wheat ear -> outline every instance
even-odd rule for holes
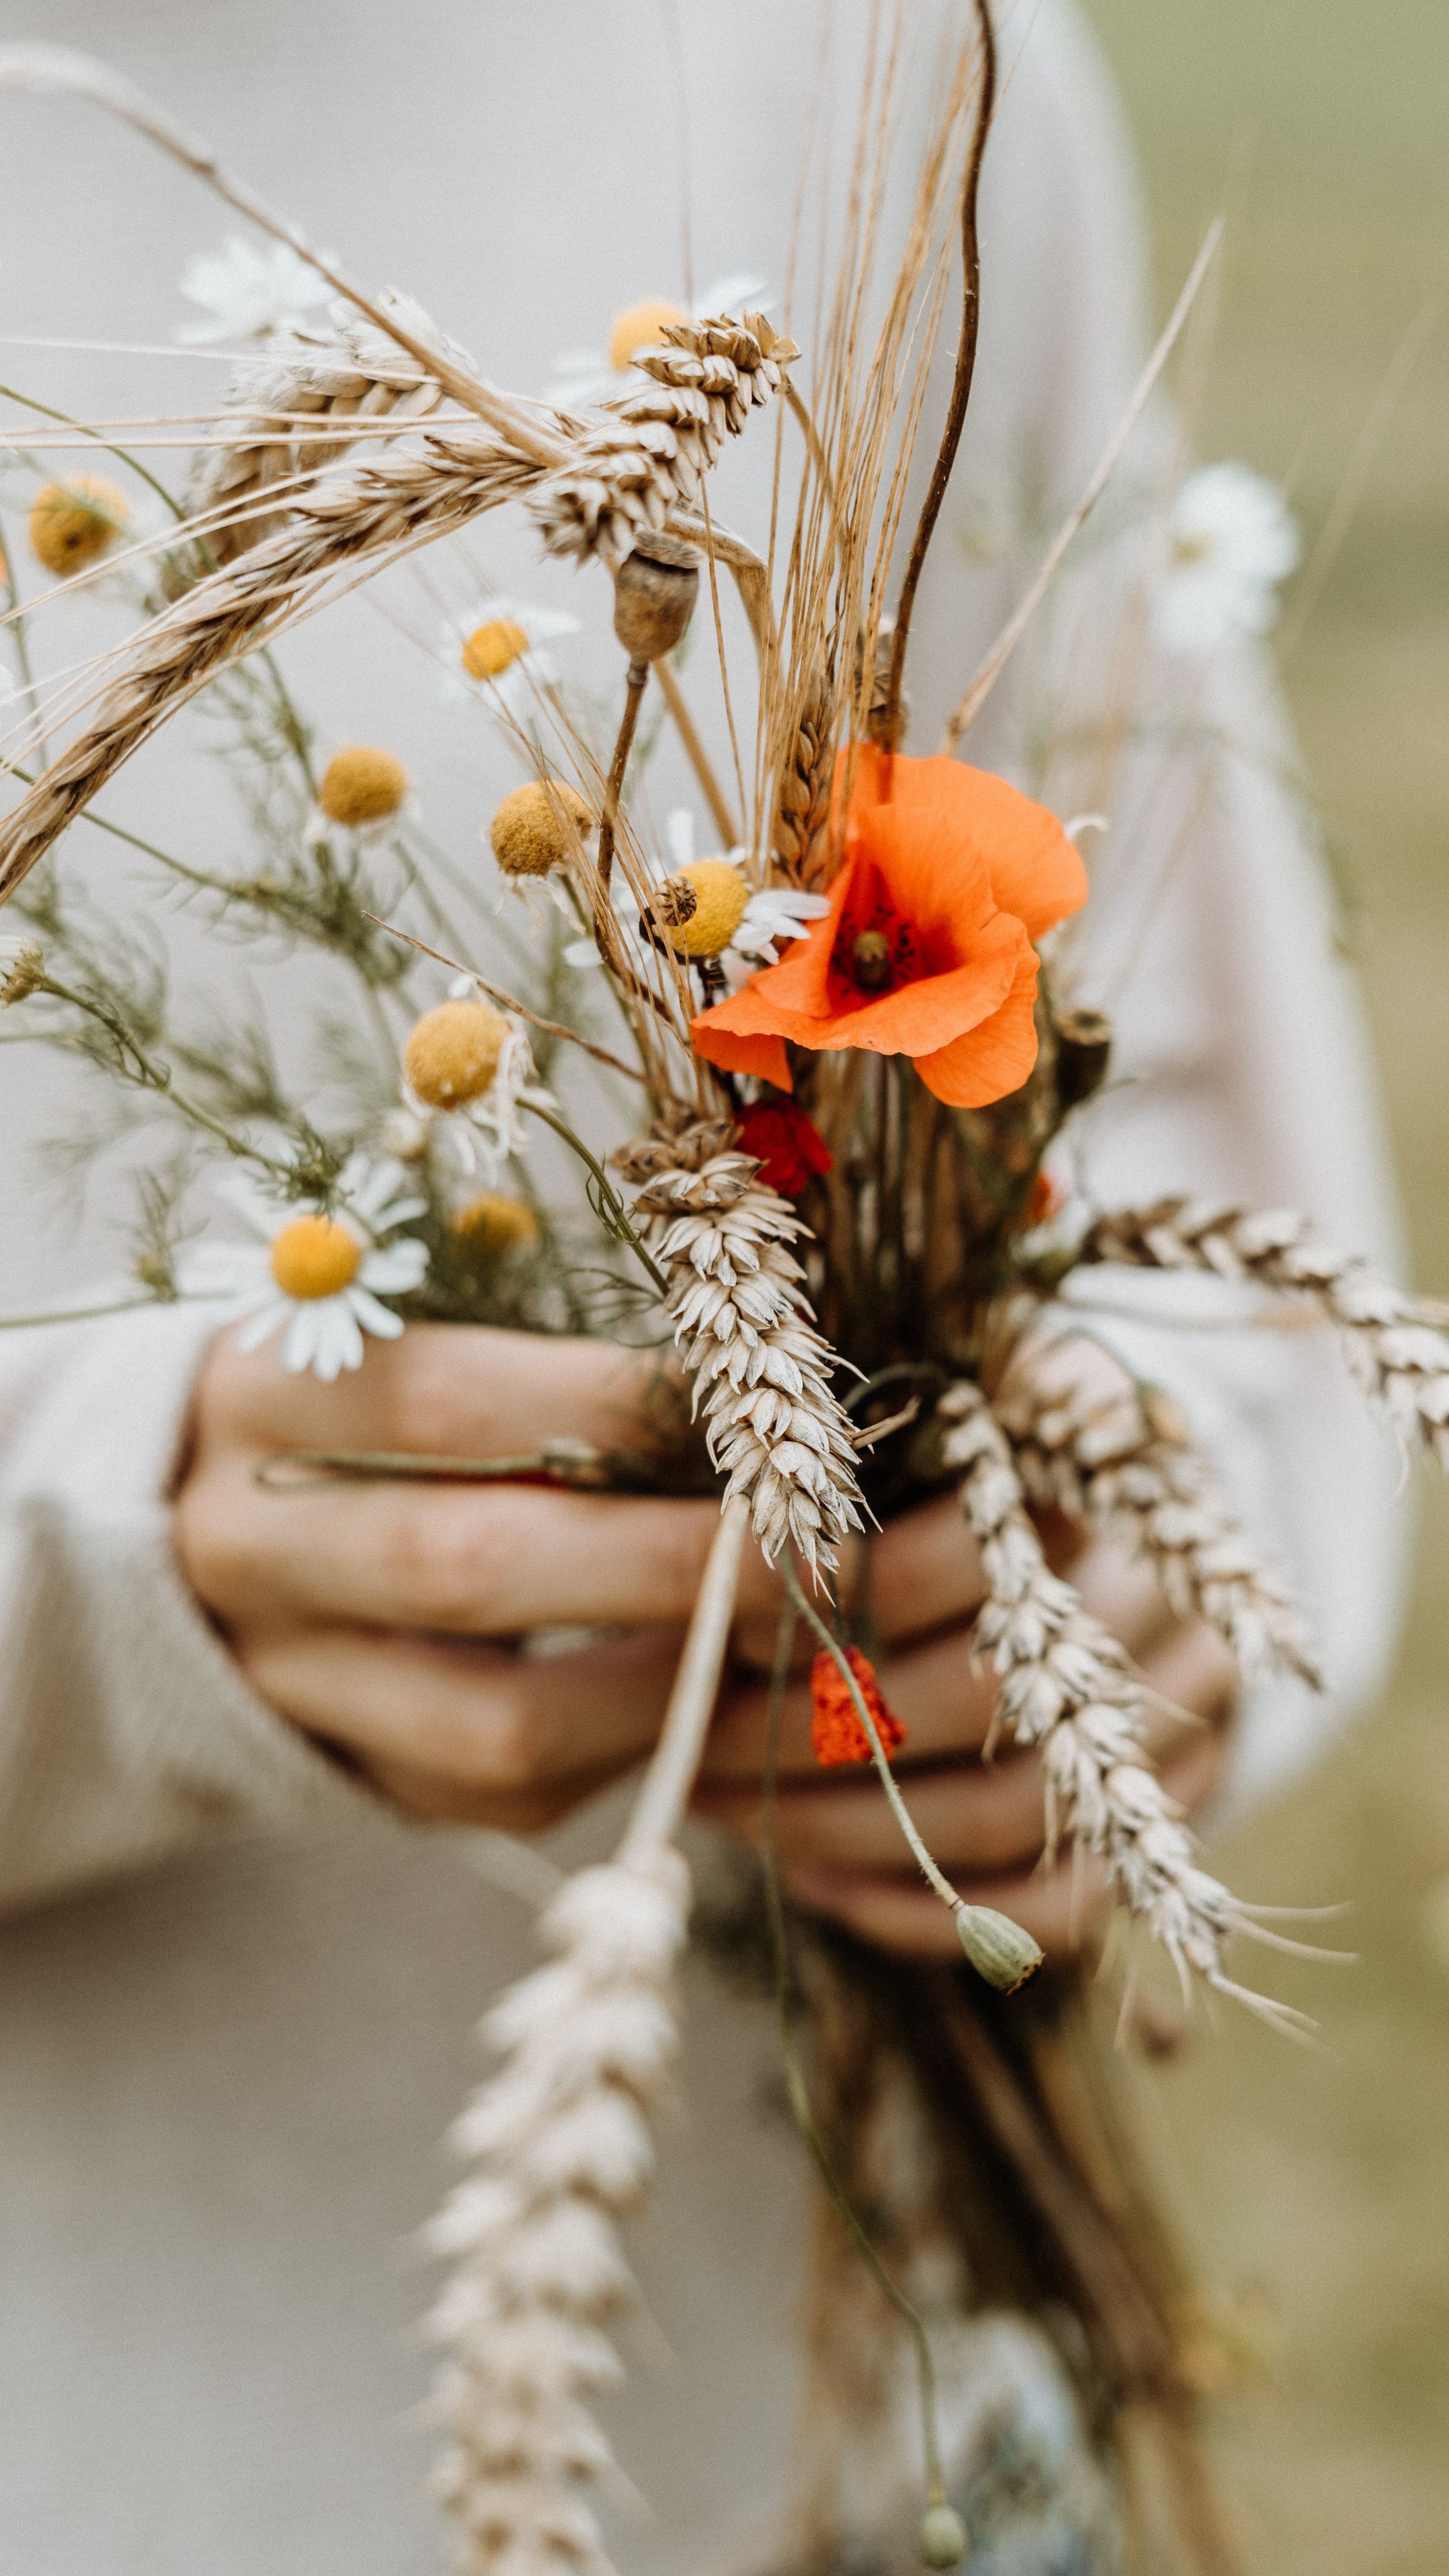
[[[611,2467],[611,2451],[586,2402],[622,2374],[603,2327],[636,2293],[618,2241],[617,2221],[641,2200],[654,2166],[650,2120],[666,2091],[679,2045],[672,1975],[686,1936],[691,1879],[672,1843],[687,1802],[718,1688],[749,1520],[743,1501],[725,1504],[660,1737],[624,1836],[611,1862],[575,1873],[547,1906],[539,1930],[553,1961],[508,1991],[483,2025],[503,2064],[463,2112],[453,2138],[475,2167],[429,2230],[430,2246],[456,2266],[430,2322],[450,2354],[437,2394],[450,2431],[436,2483],[460,2530],[459,2576],[608,2576],[588,2487]]]
[[[850,1423],[829,1387],[835,1356],[817,1330],[790,1247],[807,1230],[789,1203],[758,1181],[758,1162],[729,1148],[730,1122],[703,1120],[641,1141],[614,1158],[626,1178],[640,1185],[635,1207],[652,1254],[669,1283],[667,1309],[705,1421],[711,1458],[728,1477],[727,1494],[748,1499],[755,1534],[769,1557],[792,1543],[811,1569],[835,1567],[842,1539],[863,1523]]]
[[[1200,1615],[1225,1639],[1245,1676],[1290,1669],[1316,1688],[1322,1683],[1308,1631],[1278,1570],[1261,1556],[1232,1514],[1210,1465],[1191,1444],[1186,1418],[1174,1399],[1121,1373],[1111,1392],[1084,1387],[1061,1369],[1059,1346],[1034,1365],[1029,1356],[995,1398],[995,1412],[1011,1442],[1016,1465],[1031,1502],[1051,1506],[1151,1562],[1170,1605],[1179,1616]]]
[[[1173,1197],[1144,1209],[1103,1216],[1090,1228],[1079,1250],[1082,1262],[1122,1264],[1168,1271],[1196,1270],[1286,1293],[1310,1296],[1340,1331],[1351,1369],[1372,1396],[1383,1402],[1401,1435],[1449,1468],[1449,1336],[1424,1320],[1416,1302],[1355,1256],[1346,1256],[1319,1236],[1307,1220],[1292,1211],[1248,1212],[1236,1207]]]
[[[634,363],[652,379],[648,388],[584,419],[568,421],[573,450],[567,464],[548,476],[530,506],[548,552],[581,560],[596,554],[617,565],[645,529],[661,529],[677,507],[693,504],[727,437],[743,431],[753,411],[777,395],[798,349],[757,312],[736,321],[728,317],[665,326],[663,346],[638,352]]]
[[[788,881],[813,890],[823,877],[827,859],[833,764],[833,695],[823,671],[807,682],[789,746],[780,770],[772,832],[772,849],[778,868]]]
[[[227,400],[236,428],[227,444],[199,455],[187,497],[192,516],[207,519],[206,549],[212,561],[223,565],[275,532],[310,477],[347,450],[358,424],[387,418],[399,429],[434,411],[444,396],[442,383],[340,302],[333,307],[328,332],[299,329],[270,344],[264,365],[244,364],[232,382]],[[457,366],[473,371],[473,360],[449,342],[411,300],[384,291],[378,303],[407,322],[412,338],[436,344]],[[276,487],[280,514],[265,514],[261,506]]]
[[[1145,1695],[1117,1638],[1086,1610],[1070,1585],[1051,1573],[1026,1507],[1026,1494],[1007,1437],[978,1386],[963,1381],[941,1399],[944,1464],[962,1471],[960,1507],[980,1549],[988,1594],[975,1634],[1000,1679],[999,1719],[1017,1741],[1039,1749],[1045,1782],[1049,1852],[1063,1837],[1102,1860],[1125,1905],[1164,1946],[1186,1988],[1191,1975],[1285,2027],[1296,2027],[1301,2017],[1234,1984],[1223,1967],[1224,1947],[1238,1932],[1268,1939],[1230,1892],[1194,1862],[1192,1840],[1143,1753]]]

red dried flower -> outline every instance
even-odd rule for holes
[[[824,1767],[867,1762],[873,1758],[870,1743],[846,1681],[834,1657],[824,1649],[815,1656],[811,1670],[812,1744],[817,1761]],[[886,1704],[870,1659],[852,1645],[844,1652],[888,1757],[905,1741],[906,1729]]]
[[[794,1101],[778,1096],[757,1101],[745,1109],[739,1121],[739,1144],[742,1151],[759,1159],[761,1181],[779,1193],[792,1198],[802,1195],[812,1177],[832,1170],[834,1158],[809,1116]]]

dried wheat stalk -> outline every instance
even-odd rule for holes
[[[833,697],[827,677],[822,670],[807,685],[789,752],[781,767],[771,842],[776,865],[788,880],[811,891],[818,885],[826,866],[834,758]]]
[[[578,434],[568,464],[548,477],[530,505],[548,552],[581,560],[598,553],[610,564],[623,560],[639,532],[662,528],[675,508],[693,503],[727,436],[741,434],[754,408],[769,404],[799,350],[758,313],[737,322],[727,317],[665,326],[665,346],[639,352],[634,363],[654,380],[651,386],[585,421],[569,423]]]
[[[1130,1911],[1145,1922],[1172,1959],[1186,1988],[1189,1974],[1291,2027],[1293,2014],[1236,1986],[1223,1969],[1224,1946],[1236,1932],[1266,1938],[1227,1889],[1195,1865],[1191,1839],[1143,1754],[1144,1696],[1119,1642],[1048,1567],[1008,1440],[978,1386],[961,1382],[942,1398],[944,1462],[965,1471],[959,1493],[963,1513],[980,1547],[988,1594],[975,1631],[1000,1680],[999,1718],[1019,1743],[1039,1748],[1046,1788],[1049,1851],[1063,1836],[1101,1859]]]
[[[628,1179],[641,1185],[635,1204],[651,1251],[670,1282],[667,1310],[705,1417],[711,1457],[728,1476],[726,1495],[748,1498],[755,1534],[770,1557],[790,1541],[811,1568],[836,1566],[840,1541],[862,1521],[850,1426],[829,1385],[834,1356],[816,1329],[790,1246],[806,1229],[787,1201],[758,1182],[756,1161],[729,1148],[730,1122],[702,1120],[626,1147],[614,1160]]]
[[[1413,1299],[1381,1278],[1360,1257],[1344,1255],[1317,1235],[1307,1220],[1292,1211],[1247,1212],[1232,1206],[1175,1198],[1098,1219],[1080,1246],[1080,1260],[1168,1270],[1204,1270],[1235,1281],[1250,1281],[1275,1292],[1310,1295],[1342,1333],[1349,1364],[1369,1393],[1383,1402],[1405,1441],[1422,1446],[1449,1468],[1449,1337],[1422,1319]]]
[[[443,385],[340,301],[336,303],[328,332],[298,329],[270,345],[265,366],[245,365],[229,389],[228,404],[238,415],[233,442],[200,456],[188,496],[192,515],[208,519],[206,549],[213,562],[224,564],[276,532],[283,519],[258,507],[277,486],[286,485],[285,504],[290,509],[309,478],[351,445],[355,424],[388,418],[399,428],[432,412],[443,398]],[[411,300],[386,292],[378,302],[407,325],[414,339],[431,342],[459,368],[474,370],[469,355],[449,342]],[[317,428],[299,423],[297,415],[311,415]]]
[[[1287,1669],[1319,1688],[1321,1679],[1308,1633],[1278,1571],[1257,1552],[1232,1513],[1209,1464],[1191,1443],[1185,1416],[1172,1398],[1121,1373],[1111,1392],[1085,1385],[1059,1367],[1048,1378],[1027,1365],[995,1399],[995,1414],[1008,1435],[1025,1490],[1032,1502],[1053,1507],[1152,1563],[1170,1606],[1180,1617],[1197,1613],[1222,1634],[1246,1676]]]
[[[452,2432],[437,2473],[438,2493],[459,2521],[465,2576],[560,2576],[602,2565],[598,2526],[582,2490],[611,2466],[611,2452],[585,2401],[622,2374],[602,2328],[635,2292],[617,2240],[616,2222],[641,2199],[654,2163],[649,2119],[667,2085],[678,2047],[671,1974],[686,1937],[690,1875],[676,1852],[660,1848],[647,1863],[598,1865],[571,1876],[542,1917],[541,1937],[556,1959],[508,1991],[483,2025],[504,2063],[463,2112],[453,2139],[478,2168],[454,2193],[429,2231],[430,2247],[457,2267],[429,2322],[453,2355],[438,2389]]]

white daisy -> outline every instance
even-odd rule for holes
[[[1298,565],[1301,549],[1300,530],[1276,485],[1241,462],[1224,461],[1201,469],[1188,478],[1177,493],[1167,521],[1167,556],[1153,599],[1153,623],[1159,638],[1170,650],[1190,656],[1210,652],[1236,634],[1262,635],[1270,631],[1278,612],[1278,587]]]
[[[258,243],[233,235],[219,252],[198,254],[189,261],[180,278],[181,292],[205,310],[203,318],[182,323],[173,334],[180,344],[199,345],[230,340],[266,339],[295,323],[304,311],[326,301],[332,291],[326,281],[290,246],[281,242]]]
[[[632,362],[637,350],[658,344],[665,324],[739,315],[747,304],[758,310],[766,293],[765,281],[747,273],[732,273],[712,282],[690,308],[658,296],[649,296],[621,310],[614,318],[607,347],[575,349],[558,353],[545,399],[565,410],[589,408],[627,394],[650,380]]]
[[[336,1205],[328,1213],[315,1198],[281,1206],[235,1172],[219,1185],[258,1241],[201,1244],[184,1254],[177,1270],[182,1295],[223,1297],[232,1317],[249,1317],[238,1345],[251,1352],[285,1326],[282,1362],[292,1372],[311,1370],[325,1383],[362,1364],[363,1332],[394,1339],[404,1330],[402,1319],[378,1299],[416,1289],[428,1267],[427,1249],[415,1236],[386,1244],[379,1239],[426,1211],[423,1198],[396,1195],[408,1178],[399,1163],[355,1155],[339,1177]]]
[[[735,989],[761,965],[776,962],[777,943],[788,944],[805,935],[805,924],[829,912],[828,898],[783,885],[771,885],[751,892],[740,921],[721,955],[726,980]],[[695,817],[689,809],[675,808],[666,817],[667,862],[656,857],[648,863],[651,880],[656,883],[693,865],[696,857]],[[639,902],[621,887],[614,897],[614,908],[626,941],[636,946],[642,945]],[[587,936],[569,943],[563,952],[566,962],[582,971],[603,964],[596,942]],[[723,854],[729,863],[739,867],[747,855],[742,847]]]
[[[438,640],[448,697],[480,699],[493,711],[521,725],[533,712],[539,692],[558,683],[562,676],[556,657],[547,649],[554,640],[579,632],[579,620],[563,613],[496,596],[483,600],[470,614],[448,619]]]

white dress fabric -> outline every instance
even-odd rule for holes
[[[187,1593],[173,1561],[167,1505],[206,1319],[177,1309],[0,1337],[0,2259],[0,2569],[62,2576],[426,2576],[447,2546],[424,2498],[426,2355],[412,2329],[428,2291],[408,2245],[448,2179],[439,2139],[475,2069],[473,2025],[490,1992],[529,1958],[527,1911],[482,1874],[472,1838],[395,1823],[251,1695]],[[40,33],[106,53],[364,273],[414,289],[499,382],[543,390],[557,348],[605,338],[612,312],[648,293],[682,294],[680,196],[688,185],[696,280],[749,269],[779,285],[822,42],[815,0],[472,0],[261,0],[199,16],[186,0],[48,0]],[[1142,674],[1143,732],[1115,791],[1096,900],[1071,966],[1081,998],[1111,1003],[1125,1080],[1092,1129],[1091,1186],[1106,1205],[1181,1187],[1309,1209],[1338,1239],[1393,1260],[1393,1230],[1372,1081],[1318,863],[1287,789],[1267,675],[1249,652]],[[1028,460],[1050,522],[1076,497],[1123,408],[1143,351],[1141,227],[1113,99],[1080,22],[1051,5],[999,11],[1006,94],[987,164],[979,390],[917,626],[912,747],[924,751],[1041,550],[1011,515]],[[653,2318],[610,2426],[644,2504],[613,2535],[628,2568],[702,2566],[756,2525],[787,2473],[792,2421],[791,2297],[805,2185],[793,2143],[759,2107],[767,2022],[692,1967],[684,2109],[636,2252]],[[1289,1563],[1316,1620],[1332,1685],[1328,1709],[1289,1688],[1257,1694],[1244,1718],[1235,1795],[1284,1779],[1379,1682],[1393,1636],[1403,1532],[1393,1466],[1322,1336],[1191,1330],[1182,1319],[1131,1328],[1139,1363],[1185,1392],[1259,1536]],[[181,318],[171,279],[228,228],[215,206],[77,108],[2,101],[5,330],[151,342]],[[392,690],[380,629],[350,612],[297,649],[339,736],[397,738],[429,794],[458,803],[450,715]],[[1057,664],[1089,713],[1104,686],[1115,570],[1110,546],[1088,563]],[[181,844],[213,817],[192,770],[160,753],[111,802]],[[969,753],[1022,770],[1044,650],[1003,686]],[[500,588],[579,607],[569,576],[537,572],[525,537],[485,525],[478,546]],[[70,408],[137,412],[137,370],[75,357],[60,368]],[[936,16],[922,7],[904,60],[902,157],[928,114]],[[734,457],[724,515],[759,526],[768,462]],[[828,13],[843,100],[866,7],[837,0]],[[42,1060],[18,1049],[0,1059],[24,1126]],[[608,1816],[572,1825],[561,1848],[599,1848]],[[966,536],[983,519],[1007,531],[983,557]],[[597,579],[579,614],[605,627]]]

